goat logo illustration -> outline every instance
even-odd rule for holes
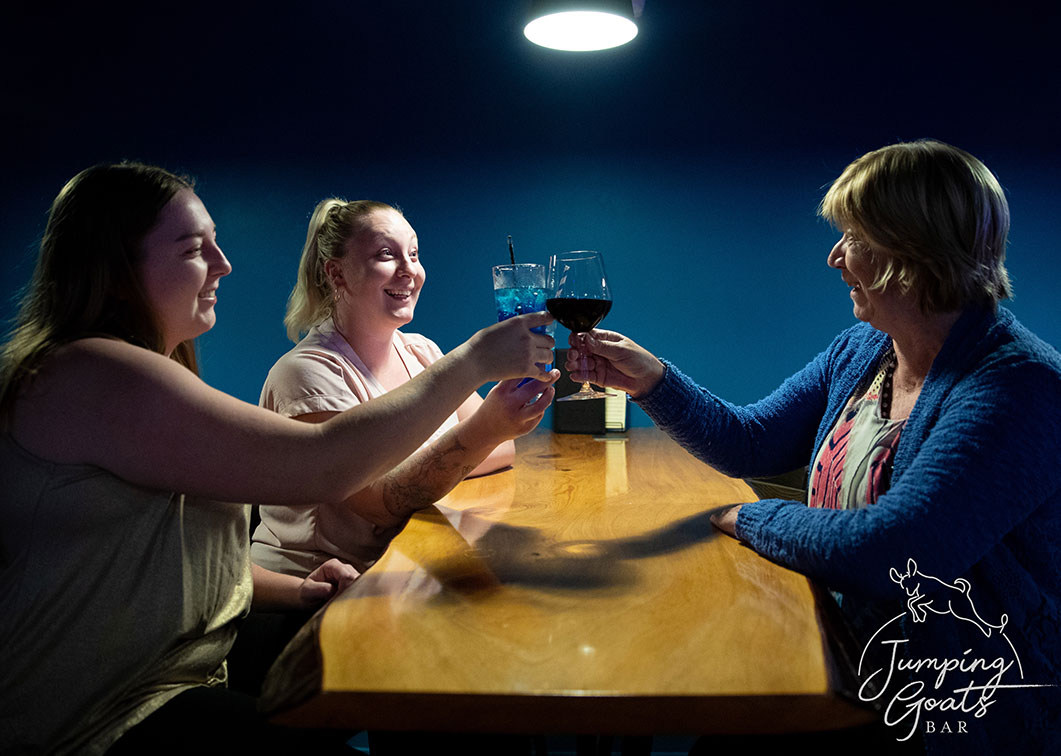
[[[952,584],[940,579],[920,572],[915,561],[911,557],[907,563],[907,573],[900,573],[893,567],[889,572],[892,581],[901,586],[909,598],[906,605],[912,619],[918,623],[926,621],[928,611],[940,615],[949,614],[959,620],[972,623],[989,639],[995,630],[1000,633],[1005,629],[1009,617],[1003,613],[998,624],[992,624],[981,617],[977,611],[970,595],[971,584],[963,578],[956,578]],[[925,595],[928,591],[940,591],[931,598]]]

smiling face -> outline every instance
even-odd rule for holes
[[[185,189],[178,192],[160,212],[155,225],[146,235],[141,243],[142,255],[138,269],[147,300],[155,313],[165,346],[165,354],[169,355],[182,342],[199,336],[214,325],[218,283],[219,279],[231,272],[231,266],[217,244],[215,226],[204,205],[193,191]]]
[[[393,210],[378,210],[368,217],[359,233],[346,243],[346,254],[341,258],[327,261],[325,269],[333,288],[339,295],[335,313],[342,326],[360,330],[375,329],[391,331],[412,321],[419,294],[425,279],[425,271],[419,260],[417,234],[401,214]]]
[[[856,318],[869,323],[880,330],[886,330],[892,313],[898,304],[894,286],[889,286],[882,290],[871,288],[878,276],[880,254],[886,254],[879,251],[875,253],[869,242],[863,240],[853,230],[848,229],[832,249],[827,260],[828,265],[839,270],[844,281],[850,288],[850,295],[853,302],[853,312]]]

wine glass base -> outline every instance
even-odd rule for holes
[[[553,400],[559,402],[565,401],[588,400],[610,397],[616,395],[603,392],[592,391],[588,392],[579,392]]]

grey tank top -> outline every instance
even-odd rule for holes
[[[180,692],[194,686],[224,684],[228,676],[224,661],[236,634],[236,621],[249,610],[252,588],[248,549],[248,508],[134,486],[95,466],[56,464],[32,455],[6,434],[0,435],[0,752],[104,753],[123,733]]]

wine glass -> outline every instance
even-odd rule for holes
[[[594,329],[610,310],[612,302],[601,253],[583,250],[556,254],[550,258],[548,272],[548,283],[550,294],[545,306],[556,320],[574,333],[584,333]],[[556,400],[563,401],[594,399],[609,396],[606,392],[594,391],[587,380],[577,393]],[[584,351],[581,358],[583,373],[588,369]]]

